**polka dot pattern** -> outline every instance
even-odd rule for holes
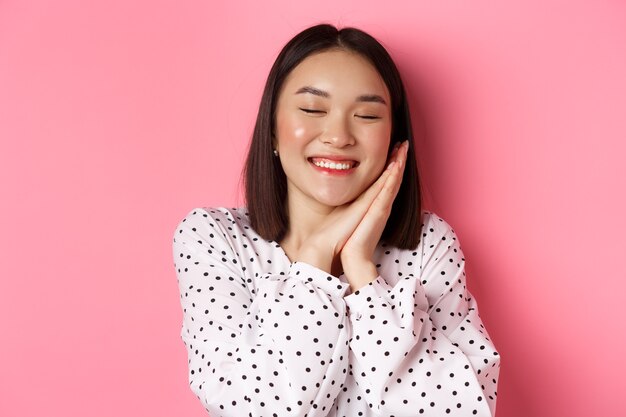
[[[227,416],[491,416],[495,415],[500,358],[480,318],[476,301],[466,287],[465,259],[455,232],[448,223],[431,211],[424,211],[421,240],[416,250],[401,250],[380,242],[373,256],[380,276],[352,294],[345,275],[337,277],[304,262],[291,262],[277,242],[263,240],[250,226],[246,208],[194,208],[179,222],[174,233],[173,252],[183,314],[181,337],[187,349],[189,386],[212,417]]]

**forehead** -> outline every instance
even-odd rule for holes
[[[364,93],[380,94],[388,98],[389,94],[382,78],[374,66],[364,57],[356,53],[342,50],[332,50],[317,53],[307,57],[292,70],[285,80],[283,87],[285,91],[294,94],[301,86],[312,86],[330,92],[332,98],[340,94],[352,95],[360,95]]]

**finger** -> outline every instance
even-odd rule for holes
[[[400,163],[394,169],[394,171],[388,178],[383,187],[374,200],[371,206],[374,206],[374,209],[379,208],[385,210],[388,208],[390,209],[393,202],[399,190],[399,187],[402,179]]]
[[[403,174],[406,167],[406,163],[408,154],[408,149],[409,145],[408,140],[402,144],[403,149],[398,152],[402,154],[402,156],[398,158],[398,165],[396,168],[397,173],[397,177],[394,178],[395,182],[394,181],[395,190],[394,199],[400,187],[403,178]]]
[[[392,160],[376,181],[369,186],[366,190],[351,203],[348,209],[350,211],[355,215],[361,218],[365,215],[369,207],[388,181],[390,176],[394,175],[395,166],[401,158],[402,148],[403,144],[397,142],[392,153]]]
[[[392,162],[397,160],[397,158],[398,150],[401,144],[400,142],[396,142],[391,152],[387,161],[387,166],[388,168],[391,163]]]
[[[379,240],[390,214],[391,209],[386,207],[386,201],[394,199],[386,196],[389,192],[390,185],[386,184],[382,191],[378,194],[349,238],[353,245],[360,246],[366,246],[375,240],[376,242]]]
[[[360,195],[355,199],[352,205],[357,205],[363,208],[363,213],[382,189],[390,176],[392,175],[393,171],[393,165],[386,168],[383,172],[375,182],[371,185]]]
[[[401,148],[398,153],[402,156],[398,156],[397,160],[391,170],[392,171],[386,180],[383,186],[373,202],[372,205],[376,204],[380,207],[384,208],[388,207],[390,208],[399,190],[405,165],[406,157],[408,150],[408,141],[402,144]]]
[[[399,152],[400,146],[397,144],[395,145],[386,167],[378,178],[370,186],[367,190],[361,194],[357,200],[362,199],[366,200],[370,200],[374,198],[377,193],[381,190],[389,175],[391,175],[393,171],[393,167],[397,161],[397,156]]]
[[[408,148],[409,144],[407,139],[400,144],[400,145],[397,151],[396,152],[396,160],[401,160],[405,161],[408,153]]]
[[[351,232],[349,238],[360,241],[367,236],[377,236],[376,241],[380,238],[380,234],[386,223],[390,213],[390,207],[398,191],[402,177],[401,173],[403,162],[402,153],[406,154],[406,150],[403,149],[406,143],[395,145],[391,156],[389,165],[379,178],[346,209],[354,215],[349,216],[354,219],[358,218],[358,222],[351,226]],[[343,244],[340,249],[343,251]]]
[[[367,208],[370,205],[383,188],[385,184],[388,180],[389,176],[393,175],[394,170],[394,166],[398,164],[403,146],[406,142],[397,142],[394,146],[389,162],[386,168],[377,180],[363,193],[354,201],[368,201]],[[365,211],[362,212],[364,215]]]

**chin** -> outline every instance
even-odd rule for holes
[[[328,206],[337,207],[351,202],[355,200],[359,195],[345,195],[343,196],[317,196],[315,199],[321,204]]]

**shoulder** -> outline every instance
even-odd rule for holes
[[[175,241],[178,236],[193,235],[209,240],[213,240],[218,235],[222,235],[228,239],[232,238],[237,239],[237,236],[244,234],[250,228],[247,210],[243,207],[236,208],[220,207],[196,207],[188,211],[178,222],[174,234]]]
[[[439,242],[453,242],[457,239],[453,228],[446,220],[433,211],[423,209],[421,212],[420,222],[419,240],[417,246],[413,249],[405,249],[399,248],[382,240],[377,247],[377,252],[379,252],[380,259],[388,259],[382,256],[394,255],[396,263],[400,260],[408,261],[414,264],[414,258],[419,257],[423,258],[425,254],[432,253],[434,248],[441,246]]]
[[[455,231],[451,224],[435,212],[430,211],[425,213],[422,228],[422,265],[423,271],[427,270],[429,265],[434,266],[439,265],[439,261],[443,259],[455,264],[464,261],[464,255],[459,240]]]
[[[191,224],[198,226],[208,224],[229,226],[230,225],[235,225],[242,228],[249,227],[248,213],[245,207],[235,207],[231,208],[225,207],[195,207],[187,212],[178,223],[178,226],[185,226]]]
[[[442,239],[446,240],[453,237],[456,238],[456,234],[452,226],[443,218],[433,211],[424,210],[422,218],[422,233],[421,237],[424,241],[424,243]]]
[[[455,232],[451,225],[434,211],[422,209],[420,220],[420,233],[418,245],[415,249],[400,249],[388,243],[381,241],[379,250],[384,249],[386,254],[394,252],[398,253],[416,255],[420,252],[426,252],[441,240],[453,240],[452,237],[455,237]]]

